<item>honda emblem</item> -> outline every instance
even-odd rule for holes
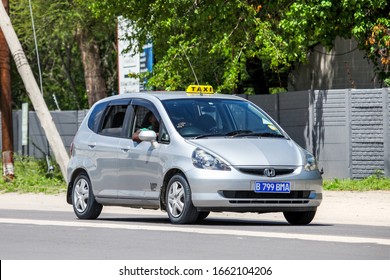
[[[264,175],[268,177],[274,177],[276,174],[275,169],[271,168],[266,168],[264,171]]]

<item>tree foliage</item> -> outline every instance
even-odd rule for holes
[[[385,84],[390,85],[390,73],[389,68],[390,60],[390,20],[390,3],[386,0],[324,0],[304,1],[294,1],[281,22],[281,27],[286,33],[286,37],[290,36],[289,44],[294,52],[301,46],[306,52],[312,45],[318,43],[322,44],[330,49],[333,45],[334,39],[338,36],[348,39],[353,37],[357,40],[359,48],[365,52],[367,57],[377,66],[377,71]]]
[[[80,26],[87,28],[91,34],[91,38],[98,42],[101,50],[101,62],[105,70],[105,77],[110,91],[116,90],[117,85],[116,80],[115,28],[115,22],[111,24],[105,23],[93,16],[91,12],[86,6],[71,0],[56,0],[52,1],[38,0],[31,0],[35,30],[38,46],[43,85],[44,98],[50,109],[57,109],[54,98],[56,98],[61,109],[79,109],[88,108],[86,87],[80,49],[77,41],[76,32]],[[15,30],[20,40],[38,83],[39,79],[38,63],[32,28],[32,24],[28,0],[10,1],[10,16]],[[19,76],[14,68],[12,80],[12,87],[14,108],[19,108],[22,102],[26,102],[28,99]]]
[[[285,86],[288,72],[294,62],[306,62],[308,53],[314,44],[321,43],[330,48],[337,36],[357,39],[360,48],[366,50],[368,56],[373,57],[386,53],[383,49],[389,50],[385,42],[374,49],[365,45],[373,32],[388,30],[389,5],[387,0],[315,0],[311,1],[301,0],[228,0],[146,0],[142,1],[132,0],[104,0],[98,1],[86,0],[91,10],[97,15],[112,21],[119,15],[128,18],[136,31],[129,35],[129,40],[140,48],[148,39],[153,41],[156,59],[156,63],[150,84],[158,88],[169,89],[184,88],[187,84],[196,82],[189,63],[193,66],[200,83],[208,83],[214,85],[221,91],[230,91],[250,85],[256,93],[267,93],[271,86]],[[387,56],[382,61],[387,61]]]
[[[61,109],[88,108],[83,66],[80,50],[76,40],[77,28],[83,27],[99,48],[108,93],[115,91],[117,86],[116,76],[115,29],[117,16],[128,18],[134,32],[127,33],[130,42],[129,51],[134,46],[139,51],[145,43],[153,41],[155,61],[153,72],[147,83],[156,89],[184,89],[189,84],[198,82],[212,85],[220,92],[269,93],[274,88],[286,88],[288,73],[295,62],[305,63],[313,45],[320,43],[331,48],[336,37],[355,38],[359,46],[375,64],[383,79],[390,84],[389,61],[390,5],[386,0],[214,0],[52,0],[32,0],[43,75],[45,98],[51,109],[56,109],[52,95],[56,94]],[[11,1],[11,19],[36,73],[37,69],[28,0]],[[13,79],[13,91],[15,104],[27,98],[19,79]]]
[[[284,69],[279,62],[288,60],[285,53],[280,51],[285,44],[278,33],[279,16],[287,1],[267,1],[267,5],[263,5],[258,1],[225,0],[207,1],[201,1],[185,0],[181,1],[167,0],[151,1],[153,0],[139,1],[131,0],[129,1],[88,1],[92,10],[99,16],[105,16],[110,21],[117,16],[121,15],[129,19],[136,32],[130,33],[128,39],[139,47],[151,39],[154,46],[156,61],[153,75],[149,81],[155,88],[170,89],[183,89],[190,83],[194,83],[196,79],[201,83],[208,83],[213,85],[221,91],[231,91],[237,88],[241,82],[252,79],[252,72],[258,73],[264,69],[276,74]],[[261,82],[267,82],[266,70],[262,76],[255,78]],[[195,76],[192,71],[191,64],[194,70]]]

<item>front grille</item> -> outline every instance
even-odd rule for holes
[[[221,193],[225,198],[229,199],[229,203],[236,204],[305,204],[309,203],[310,191],[292,191],[289,193],[257,193],[253,191],[222,191]]]
[[[305,204],[309,203],[309,200],[280,200],[274,199],[276,200],[229,200],[229,203],[234,204]]]
[[[238,170],[243,173],[253,175],[257,175],[264,176],[264,172],[266,168],[239,168]],[[278,176],[290,174],[294,172],[296,170],[292,168],[275,168],[275,176]]]
[[[229,198],[242,199],[308,199],[310,195],[310,191],[292,191],[289,193],[257,193],[253,191],[222,191],[222,195],[226,198],[231,199]]]

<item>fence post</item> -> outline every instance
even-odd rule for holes
[[[315,92],[312,88],[308,91],[309,103],[309,109],[308,107],[309,117],[307,131],[308,131],[307,136],[309,141],[309,145],[307,146],[307,150],[308,150],[318,159],[319,156],[314,148],[315,146],[314,141],[318,142],[314,134],[314,116],[315,110],[317,110],[314,105],[315,97]]]
[[[352,112],[351,108],[352,104],[351,98],[352,99],[351,93],[352,93],[350,89],[346,89],[345,92],[345,103],[346,109],[345,107],[346,117],[345,127],[346,131],[346,154],[347,158],[346,161],[348,165],[348,170],[349,178],[352,178],[353,171],[352,158],[352,120],[351,118]]]
[[[388,89],[382,87],[383,112],[383,130],[384,152],[384,172],[386,177],[390,177],[390,112],[389,93]]]

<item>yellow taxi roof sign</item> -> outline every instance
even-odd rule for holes
[[[209,94],[213,94],[213,87],[209,85],[190,85],[189,87],[188,85],[186,92],[189,93],[196,93]]]

